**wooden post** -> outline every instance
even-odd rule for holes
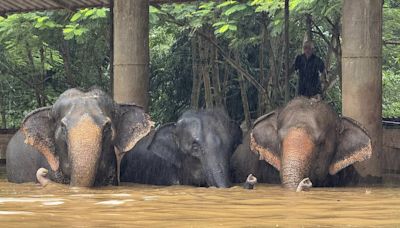
[[[148,93],[149,85],[149,0],[136,0],[132,1],[118,0],[114,0],[113,10],[114,20],[114,63],[114,100],[119,103],[135,103],[144,107],[147,111],[149,97]]]
[[[371,159],[356,166],[357,170],[361,175],[365,176],[369,175],[378,177],[381,176],[380,156],[382,149],[382,123],[381,119],[382,111],[382,72],[381,68],[382,50],[382,0],[344,0],[343,11],[343,24],[342,73],[343,73],[342,84],[342,102],[343,114],[356,120],[362,124],[367,130],[372,138],[373,154]]]

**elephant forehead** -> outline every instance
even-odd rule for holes
[[[202,128],[200,120],[196,118],[187,118],[178,120],[176,126],[176,132],[179,134],[188,134],[193,137],[198,138],[200,138]]]
[[[307,131],[302,128],[291,128],[286,135],[282,143],[282,150],[284,151],[284,155],[287,156],[304,156],[308,157],[313,150],[314,152],[315,144],[312,138]]]
[[[112,111],[114,107],[114,103],[108,99],[98,95],[87,95],[81,96],[70,97],[62,99],[58,99],[53,106],[53,111],[56,115],[60,116],[78,112],[84,112],[103,113],[108,114]]]
[[[315,143],[319,142],[325,139],[326,132],[335,131],[336,119],[330,115],[328,115],[321,113],[310,113],[302,111],[296,113],[295,112],[288,114],[285,116],[280,116],[280,119],[278,121],[278,133],[281,140],[288,134],[291,129],[296,128],[302,129],[306,131]]]
[[[89,144],[94,143],[93,140],[100,140],[101,130],[101,129],[95,122],[92,117],[86,114],[84,114],[76,124],[69,129],[68,134],[69,138],[71,142],[79,142],[85,144]]]

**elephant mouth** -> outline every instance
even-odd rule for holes
[[[209,169],[205,172],[206,174],[207,182],[208,186],[213,186],[219,188],[227,188],[231,187],[231,183],[228,177],[229,177],[227,169],[220,165],[217,166],[219,167]]]

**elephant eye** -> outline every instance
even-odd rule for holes
[[[66,126],[62,121],[60,125],[61,131],[64,135],[67,133],[67,127]]]
[[[103,132],[106,132],[104,133],[111,131],[111,123],[106,123],[106,124],[103,128]]]
[[[204,152],[201,147],[201,146],[198,142],[194,142],[193,141],[191,150],[193,155],[199,157],[197,156],[202,156],[203,151]]]

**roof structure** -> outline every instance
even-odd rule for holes
[[[109,7],[113,0],[0,0],[0,15],[3,15],[7,13],[13,13],[34,11],[53,10],[62,9],[66,9],[73,10],[82,8],[103,7]],[[149,0],[150,4],[178,3],[188,2],[191,0]]]

